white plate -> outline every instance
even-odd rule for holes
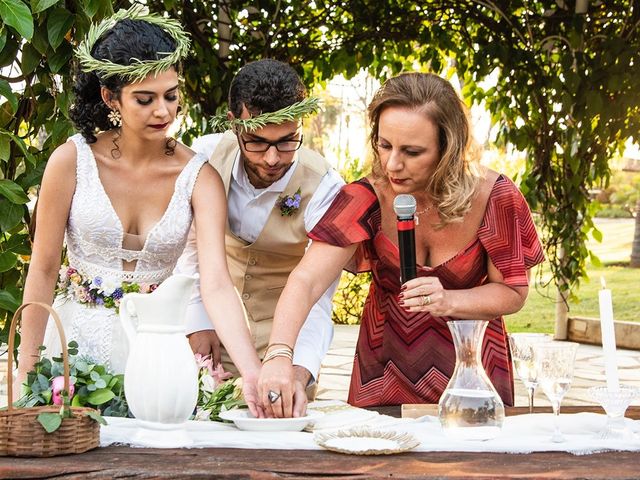
[[[260,431],[301,431],[308,425],[322,416],[322,414],[311,410],[307,410],[307,415],[303,417],[291,418],[256,418],[246,409],[233,409],[228,411],[220,412],[220,417],[225,420],[233,421],[237,428],[241,430]]]

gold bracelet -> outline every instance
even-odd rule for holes
[[[265,351],[269,351],[270,348],[277,345],[287,347],[289,350],[293,351],[293,349],[292,347],[285,343],[277,342],[273,342],[275,343],[269,343],[267,346]]]
[[[262,361],[263,364],[277,357],[285,357],[289,359],[289,360],[293,360],[293,352],[290,351],[286,349],[276,349],[266,354]]]
[[[273,355],[275,356],[265,357],[262,362],[263,365],[267,363],[269,361],[277,357],[285,357],[285,355]],[[290,360],[292,360],[292,358],[290,357],[286,357]]]
[[[293,352],[287,349],[276,349],[269,352],[265,355],[265,358],[269,358],[277,356],[285,356],[292,359],[293,355]]]

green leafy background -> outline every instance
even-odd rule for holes
[[[225,108],[225,96],[234,72],[247,61],[268,57],[289,61],[310,86],[321,84],[340,72],[349,78],[363,68],[381,80],[404,70],[432,71],[460,77],[466,101],[485,104],[499,130],[499,142],[527,153],[527,171],[517,179],[532,208],[540,214],[543,239],[555,283],[567,292],[581,282],[589,254],[584,242],[590,234],[597,236],[592,220],[595,204],[589,200],[590,189],[607,187],[610,175],[609,160],[630,136],[638,140],[640,129],[640,5],[634,0],[590,0],[586,13],[576,11],[575,0],[496,0],[492,2],[468,0],[350,0],[323,2],[288,0],[253,1],[146,1],[151,11],[166,12],[183,23],[193,40],[193,55],[185,62],[184,87],[189,121],[183,121],[182,138],[188,145],[195,136],[208,132],[207,118]],[[73,132],[69,117],[72,50],[91,23],[132,2],[31,0],[0,0],[0,248],[0,341],[6,342],[8,318],[19,304],[30,253],[28,199],[35,196],[48,156]]]

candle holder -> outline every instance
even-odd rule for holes
[[[599,438],[604,439],[633,440],[637,439],[636,435],[626,424],[624,415],[626,410],[631,402],[640,395],[640,389],[636,387],[621,384],[618,391],[613,391],[604,386],[590,387],[589,392],[590,396],[602,406],[607,415],[607,422],[604,428],[598,435]]]

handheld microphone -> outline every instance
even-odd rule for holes
[[[400,260],[400,281],[402,285],[407,281],[417,277],[415,239],[415,230],[414,215],[416,211],[416,200],[412,195],[402,194],[395,197],[393,204],[394,211],[397,217],[397,222],[398,240]]]

